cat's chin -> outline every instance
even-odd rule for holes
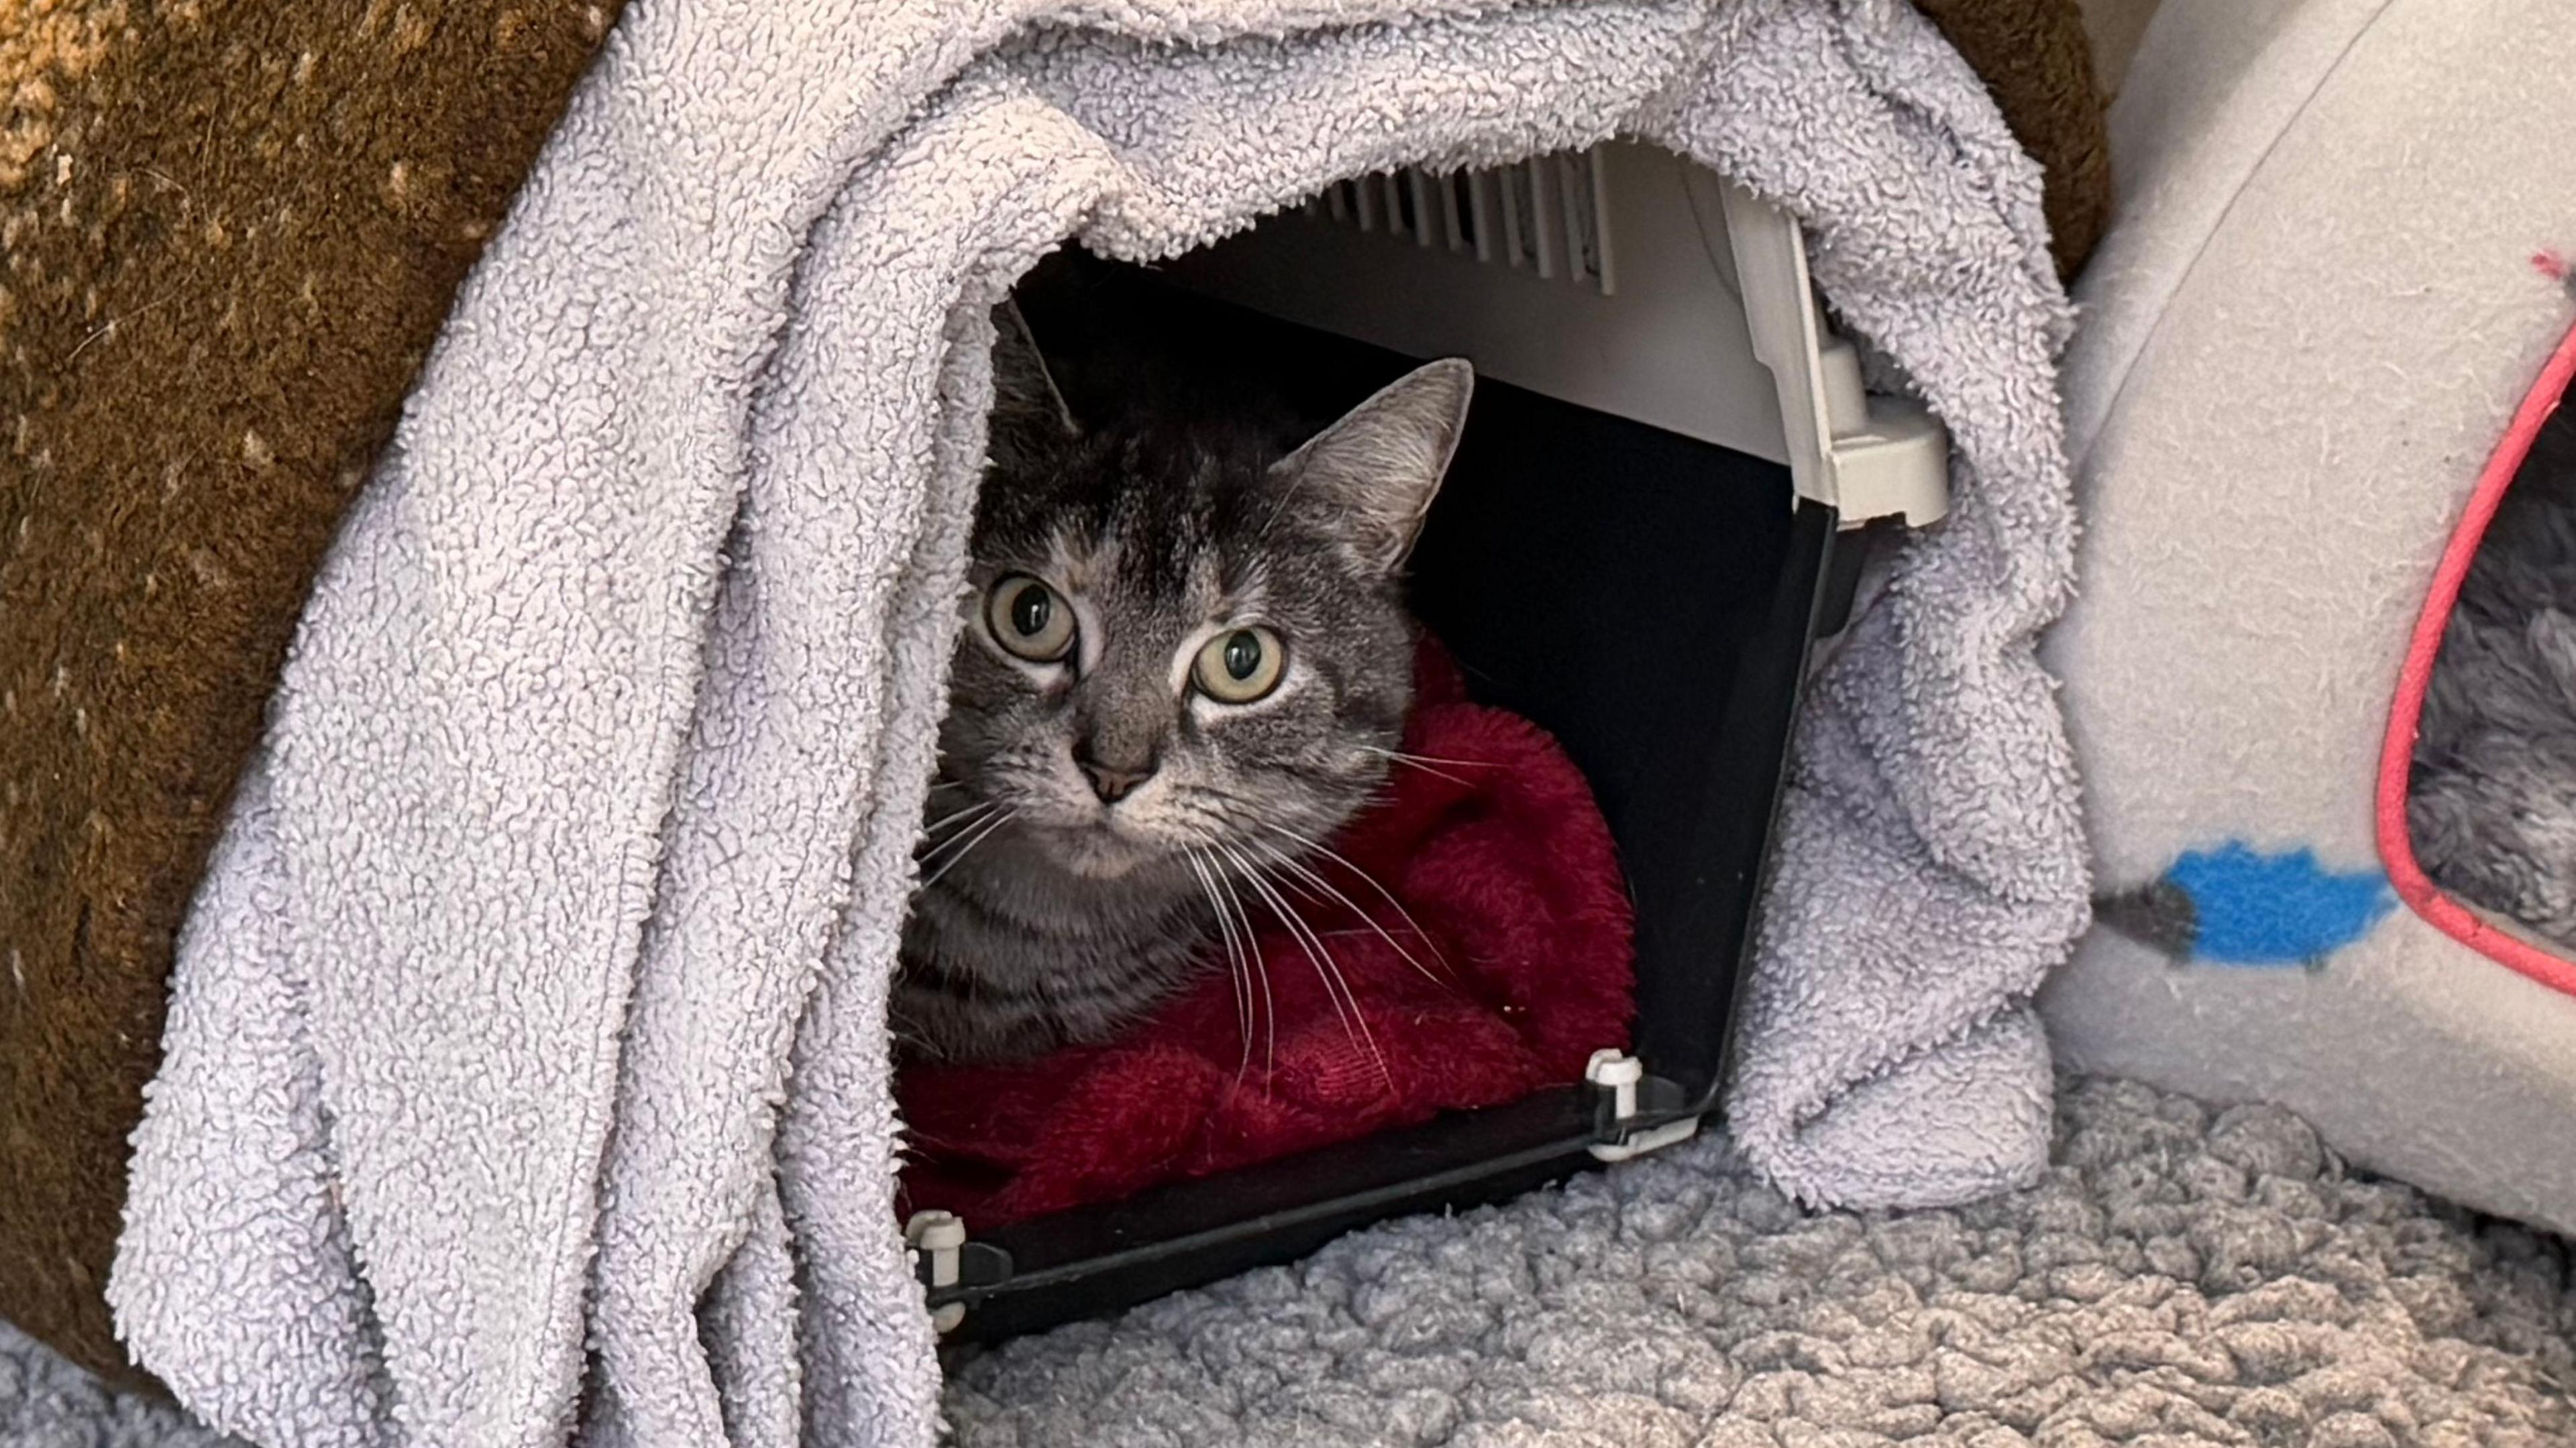
[[[1068,828],[1045,828],[1035,831],[1047,856],[1066,873],[1085,879],[1104,880],[1123,879],[1171,857],[1172,852],[1161,846],[1139,841],[1108,827],[1086,825]]]

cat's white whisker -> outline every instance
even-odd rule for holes
[[[1316,969],[1348,1037],[1368,1052],[1390,1094],[1395,1090],[1391,1074],[1367,1024],[1358,999],[1320,938],[1270,882],[1265,871],[1230,847],[1219,846],[1244,873],[1245,882],[1251,885],[1286,926]]]
[[[1265,1036],[1265,1082],[1275,1079],[1276,1013],[1265,961],[1261,957],[1248,911],[1227,872],[1221,868],[1215,870],[1216,877],[1231,904],[1244,942],[1250,973],[1260,989]]]
[[[986,839],[1018,816],[1020,810],[1013,808],[976,827],[970,835],[963,836],[963,841],[937,870],[922,881],[916,890],[926,890],[933,886]],[[944,845],[939,848],[944,851],[948,846]]]
[[[1302,917],[1273,884],[1266,872],[1231,846],[1216,845],[1234,864],[1238,875],[1268,907],[1316,969],[1330,1001],[1342,1023],[1346,1036],[1357,1041],[1352,1029],[1352,1017],[1344,1008],[1342,990],[1348,984],[1331,960],[1330,954]]]
[[[1487,769],[1496,767],[1494,760],[1467,760],[1441,756],[1432,756],[1408,751],[1389,749],[1379,746],[1361,745],[1363,752],[1377,753],[1409,762],[1433,764],[1469,769]]]
[[[1439,949],[1436,941],[1395,894],[1366,870],[1328,845],[1281,825],[1266,823],[1265,827],[1299,844],[1319,858],[1338,864],[1372,889],[1393,908],[1445,972],[1455,981],[1455,971]]]
[[[921,829],[925,839],[937,832],[971,816],[976,817],[973,822],[980,822],[980,818],[999,807],[993,804],[981,802],[961,808],[926,824]]]
[[[1317,905],[1328,905],[1335,903],[1332,896],[1318,889],[1309,877],[1294,873],[1284,877],[1274,872],[1271,876],[1274,883],[1293,890],[1300,898]],[[1245,841],[1247,845],[1260,852],[1264,859],[1276,859],[1280,857],[1275,848],[1253,841]]]
[[[1487,767],[1471,761],[1447,761],[1371,746],[1359,746],[1362,752],[1373,754],[1463,787],[1473,788],[1471,782],[1433,766],[1439,763],[1452,763],[1464,768]]]
[[[1273,846],[1258,843],[1254,846],[1282,866],[1328,894],[1362,922],[1419,973],[1436,984],[1446,984],[1352,899],[1299,860]]]
[[[1238,1086],[1248,1072],[1252,1030],[1249,974],[1232,920],[1226,914],[1203,850],[1193,847],[1186,852],[1192,869],[1217,918],[1228,958],[1229,982],[1235,996],[1242,1054],[1236,1079]]]

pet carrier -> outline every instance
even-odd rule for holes
[[[1731,1011],[1751,950],[1776,797],[1810,650],[1842,625],[1873,525],[1930,523],[1946,508],[1946,436],[1917,403],[1864,391],[1858,356],[1819,311],[1797,222],[1702,168],[1645,145],[1615,143],[1488,172],[1364,176],[1164,269],[1161,304],[1338,390],[1346,406],[1424,358],[1463,354],[1483,377],[1463,440],[1412,561],[1414,611],[1457,657],[1480,700],[1520,713],[1553,733],[1590,780],[1619,849],[1636,909],[1636,1020],[1630,1050],[1599,1052],[1588,1073],[1518,1101],[989,1230],[941,1211],[916,1214],[907,1231],[940,1327],[961,1340],[1006,1337],[1303,1253],[1366,1220],[1499,1198],[1579,1169],[1685,1141],[1714,1109],[1726,1074]]]

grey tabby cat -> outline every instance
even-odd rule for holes
[[[950,1061],[1012,1059],[1109,1036],[1192,980],[1218,950],[1239,953],[1254,912],[1287,908],[1275,892],[1384,781],[1411,701],[1415,630],[1399,598],[1400,569],[1463,427],[1473,376],[1465,361],[1435,361],[1397,380],[1293,451],[1244,417],[1152,409],[1100,426],[1076,422],[1014,307],[1000,308],[990,459],[972,542],[974,587],[953,661],[949,703],[891,1014],[907,1053]]]

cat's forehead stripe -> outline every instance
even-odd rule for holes
[[[1120,550],[1116,534],[1096,538],[1059,526],[1051,535],[1048,549],[1050,569],[1064,588],[1076,593],[1090,594],[1100,592],[1115,570]]]
[[[1178,589],[1152,587],[1171,581],[1160,567],[1122,572],[1122,561],[1138,552],[1118,536],[1098,539],[1061,527],[1049,537],[1046,572],[1071,594],[1092,599],[1135,591],[1144,593],[1146,601],[1198,616],[1206,623],[1254,618],[1264,610],[1270,585],[1268,559],[1257,553],[1238,561],[1209,546],[1189,547],[1172,561],[1185,580]]]

